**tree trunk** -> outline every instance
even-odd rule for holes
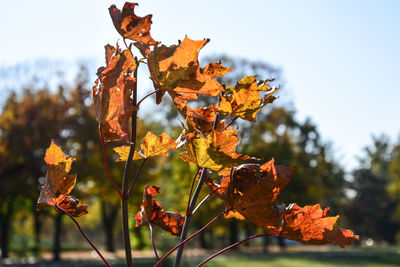
[[[59,213],[57,213],[55,220],[54,242],[53,247],[53,260],[56,261],[60,261],[61,259],[60,255],[61,249],[61,240],[62,222],[63,214]]]
[[[119,209],[119,205],[117,204],[112,204],[102,201],[101,203],[102,217],[102,222],[105,235],[105,247],[108,252],[115,252],[114,239],[114,230]]]
[[[33,206],[34,224],[34,246],[32,250],[34,255],[39,255],[41,249],[40,244],[41,239],[40,238],[41,230],[42,226],[41,217],[39,213],[36,209],[36,202],[34,202]]]
[[[7,205],[5,213],[1,215],[1,239],[0,243],[1,249],[1,258],[8,258],[9,256],[9,240],[10,236],[9,235],[11,228],[11,220],[13,213],[14,203],[14,199],[10,199],[6,205]]]
[[[284,251],[286,248],[286,244],[284,238],[280,236],[278,236],[278,244],[281,250]]]
[[[230,244],[234,244],[234,243],[238,242],[238,222],[234,219],[230,219],[229,222],[230,240]],[[233,249],[237,250],[238,249],[237,245],[236,247],[232,248]]]

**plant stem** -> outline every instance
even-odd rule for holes
[[[131,183],[131,184],[127,193],[127,198],[129,198],[132,190],[134,186],[134,185],[138,179],[140,175],[142,169],[147,159],[146,157],[142,162],[141,165],[140,165],[135,177],[134,178]]]
[[[160,260],[159,256],[157,252],[157,247],[156,249],[154,238],[154,234],[153,230],[152,225],[149,221],[148,223],[150,231],[152,244],[155,256],[158,262]]]
[[[231,209],[229,209],[219,214],[219,215],[212,219],[212,220],[199,230],[186,239],[185,239],[164,255],[154,266],[155,267],[160,266],[161,263],[172,253],[177,249],[183,247],[183,245],[195,237],[206,229],[219,219],[227,214]]]
[[[138,109],[134,109],[131,119],[132,121],[131,130],[130,148],[127,160],[125,165],[122,184],[122,217],[123,237],[125,250],[126,262],[126,267],[131,267],[133,264],[131,246],[130,239],[129,224],[128,209],[128,205],[129,177],[131,169],[132,162],[133,156],[135,150],[137,135],[137,115]],[[134,71],[134,77],[136,81],[135,85],[133,89],[132,98],[133,106],[136,106],[137,102],[137,75],[138,65]],[[135,56],[135,60],[137,63],[137,59]]]
[[[192,212],[192,215],[194,215],[200,206],[211,196],[218,190],[221,188],[218,188],[216,189],[210,193],[200,201],[200,202],[195,208]]]
[[[108,177],[116,191],[117,191],[120,198],[122,198],[122,194],[120,189],[113,178],[110,171],[109,166],[108,158],[107,154],[106,147],[103,134],[101,128],[101,126],[99,126],[99,134],[101,141],[103,151],[105,162],[106,169]]]
[[[232,119],[228,124],[229,125],[226,125],[222,131],[220,132],[222,132],[228,128],[232,123],[236,121],[238,117],[236,117]]]
[[[190,209],[190,204],[193,190],[196,179],[201,168],[198,168],[196,173],[194,177],[193,178],[193,179],[190,190],[188,201],[186,212],[186,216],[187,216],[192,213]]]
[[[265,234],[260,234],[249,237],[243,240],[233,244],[219,251],[208,258],[202,262],[198,265],[195,267],[200,267],[204,265],[204,264],[208,262],[217,256],[227,251],[232,248],[237,246],[243,243],[252,239],[260,237],[268,236],[271,234],[263,233]]]
[[[143,101],[148,97],[162,90],[160,89],[158,89],[150,93],[145,96],[138,102],[136,106],[139,107],[142,101]]]
[[[62,208],[57,205],[55,206],[56,210],[60,211],[68,216],[75,224],[82,235],[91,246],[97,253],[103,261],[108,267],[112,267],[111,266],[99,251],[90,240],[82,229],[79,224],[71,214]]]

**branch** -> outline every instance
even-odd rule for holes
[[[154,240],[154,235],[152,225],[149,221],[148,223],[150,231],[152,244],[155,256],[156,256],[157,261],[161,260],[160,259],[158,254],[157,251]]]
[[[208,258],[202,262],[198,265],[195,267],[200,267],[204,265],[204,264],[208,262],[217,256],[229,250],[230,249],[235,247],[245,242],[255,238],[267,236],[270,236],[270,234],[266,233],[262,234],[260,234],[249,237],[243,240],[233,244],[219,251]]]
[[[186,239],[182,241],[172,249],[163,256],[154,266],[155,267],[160,266],[161,263],[172,253],[177,249],[181,247],[186,243],[195,237],[206,229],[219,219],[227,214],[231,209],[230,209],[221,213],[213,219],[203,227],[199,230]]]
[[[76,225],[78,229],[82,235],[91,246],[97,253],[103,261],[108,267],[112,267],[111,266],[99,251],[89,239],[82,229],[79,224],[71,214],[57,205],[55,205],[56,210],[57,210],[67,215]]]
[[[230,121],[228,125],[226,125],[222,131],[220,132],[222,132],[228,128],[232,123],[236,121],[238,117],[233,118],[231,121]]]
[[[142,162],[136,174],[136,175],[132,181],[132,182],[127,193],[127,198],[129,198],[134,185],[138,179],[140,175],[142,169],[147,159],[146,157]]]
[[[218,190],[220,189],[220,187],[214,190],[201,200],[200,202],[192,212],[192,215],[196,213],[196,212],[204,202]]]
[[[104,140],[104,137],[101,128],[100,124],[99,127],[99,134],[101,141],[103,151],[105,162],[106,169],[108,177],[116,191],[117,191],[120,198],[122,198],[122,194],[120,189],[113,178],[110,171],[109,166],[108,158],[107,154],[106,147]]]
[[[193,190],[195,181],[196,181],[196,177],[197,177],[199,172],[201,168],[198,168],[196,173],[194,177],[193,178],[193,179],[190,190],[188,201],[186,212],[186,216],[188,216],[192,214],[192,211],[190,209],[190,204]]]
[[[158,89],[150,93],[145,96],[138,102],[136,106],[139,107],[142,101],[143,101],[150,96],[162,90],[160,89]]]

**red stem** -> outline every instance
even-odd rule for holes
[[[264,233],[266,234],[260,234],[249,237],[243,240],[233,244],[219,251],[208,258],[202,262],[198,265],[195,267],[200,267],[202,266],[217,256],[227,251],[232,248],[237,246],[243,243],[252,239],[265,236],[269,236],[271,234]]]
[[[127,198],[129,198],[134,185],[138,179],[140,175],[142,169],[147,159],[146,157],[142,162],[136,174],[136,175],[132,181],[132,182],[127,193]]]
[[[200,206],[211,196],[218,190],[221,189],[219,188],[221,187],[217,188],[210,193],[200,201],[200,202],[195,208],[192,212],[192,215],[194,215]]]
[[[233,122],[237,120],[238,117],[233,118],[231,121],[230,121],[228,125],[226,125],[222,131],[220,132],[222,132],[228,128]]]
[[[149,221],[148,223],[150,231],[152,244],[155,256],[158,262],[160,260],[159,255],[158,255],[154,240],[154,235],[152,225]]]
[[[148,94],[141,99],[136,106],[139,107],[142,101],[149,97],[150,96],[162,90],[160,89],[158,89]]]
[[[199,230],[186,239],[181,242],[163,256],[154,266],[155,267],[160,266],[161,263],[171,254],[177,249],[195,237],[206,229],[219,219],[227,214],[231,209],[230,209],[223,212],[217,216],[208,223],[203,227]]]
[[[55,205],[56,210],[60,211],[68,216],[76,225],[81,234],[97,253],[103,261],[108,267],[112,267],[111,266],[107,261],[102,255],[99,251],[89,239],[82,229],[79,224],[71,214],[57,205]]]
[[[117,191],[120,198],[122,199],[122,194],[120,189],[113,178],[110,171],[109,166],[108,158],[107,154],[106,147],[103,134],[101,128],[101,126],[99,126],[99,134],[101,141],[103,151],[104,155],[105,163],[106,168],[108,177],[116,191]]]
[[[194,186],[196,179],[196,178],[198,175],[201,168],[198,168],[196,173],[194,177],[193,178],[193,179],[190,190],[188,201],[186,212],[186,216],[191,215],[192,211],[190,209],[190,204],[192,196]]]

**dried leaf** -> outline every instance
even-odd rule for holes
[[[212,63],[201,69],[198,59],[198,54],[200,49],[209,41],[208,39],[197,41],[192,40],[186,37],[178,46],[173,45],[169,47],[163,45],[159,49],[157,45],[148,57],[148,65],[154,85],[156,89],[163,89],[157,95],[157,104],[159,104],[164,93],[168,91],[172,98],[180,97],[184,100],[188,100],[197,99],[197,94],[216,96],[224,89],[214,78],[222,76],[233,69],[224,68],[221,63]]]
[[[93,88],[93,101],[97,120],[100,125],[106,142],[119,140],[123,137],[129,143],[128,130],[128,126],[129,120],[134,110],[134,106],[131,97],[132,91],[136,85],[136,80],[129,75],[137,68],[136,63],[130,51],[126,50],[111,57],[110,52],[116,50],[111,46],[106,46],[106,62],[108,59],[108,64],[106,68],[100,68],[98,74],[99,78],[97,79]]]
[[[79,206],[80,201],[76,198],[72,196],[67,196],[58,206],[60,207],[75,217],[79,217],[88,213],[87,209],[87,205],[83,202]]]
[[[218,111],[222,114],[226,114],[241,118],[250,121],[254,122],[256,115],[261,108],[267,104],[272,102],[276,99],[272,94],[278,90],[272,88],[268,86],[267,81],[264,81],[260,86],[257,82],[255,76],[245,76],[241,81],[236,84],[235,88],[227,87],[226,93],[222,96]],[[269,92],[266,96],[261,99],[260,92],[265,91]]]
[[[141,151],[135,151],[134,155],[133,160],[143,159],[152,157],[157,156],[168,156],[168,151],[177,149],[177,144],[169,135],[164,132],[158,136],[155,135],[149,131],[144,138],[141,147]],[[128,157],[130,147],[128,146],[115,147],[113,150],[119,154],[119,159],[116,161],[126,161]]]
[[[143,198],[143,202],[141,206],[140,211],[135,215],[136,222],[135,226],[137,227],[141,226],[146,223],[150,222],[152,225],[156,225],[169,232],[173,235],[180,235],[184,222],[184,217],[177,212],[174,213],[170,212],[165,212],[159,203],[153,197],[159,193],[160,187],[154,186],[146,185],[144,191]]]
[[[148,46],[156,44],[156,41],[151,37],[150,32],[152,21],[151,22],[152,15],[148,15],[144,17],[140,17],[135,15],[134,10],[135,6],[139,4],[126,2],[123,7],[122,12],[114,5],[110,5],[109,12],[116,30],[125,38],[133,40],[144,44]]]
[[[75,158],[65,156],[61,148],[54,143],[52,139],[50,147],[46,151],[44,159],[48,167],[45,184],[41,189],[40,196],[37,203],[37,209],[39,210],[46,206],[55,206],[61,203],[67,196],[72,190],[76,182],[76,174],[68,174],[71,168],[72,162],[76,160]]]
[[[197,133],[185,143],[186,152],[181,153],[180,155],[182,159],[190,164],[195,164],[200,168],[207,168],[218,172],[228,168],[239,164],[245,160],[252,159],[250,156],[239,154],[235,152],[236,146],[240,139],[237,136],[237,130],[227,130],[223,132],[218,132],[214,130],[206,137],[202,137],[200,133]]]
[[[360,239],[355,234],[350,230],[336,229],[337,220],[339,219],[339,216],[327,217],[324,211],[319,204],[312,206],[301,207],[296,204],[283,216],[284,222],[280,235],[281,236],[307,244],[313,244],[318,245],[331,243],[335,243],[342,247]]]

